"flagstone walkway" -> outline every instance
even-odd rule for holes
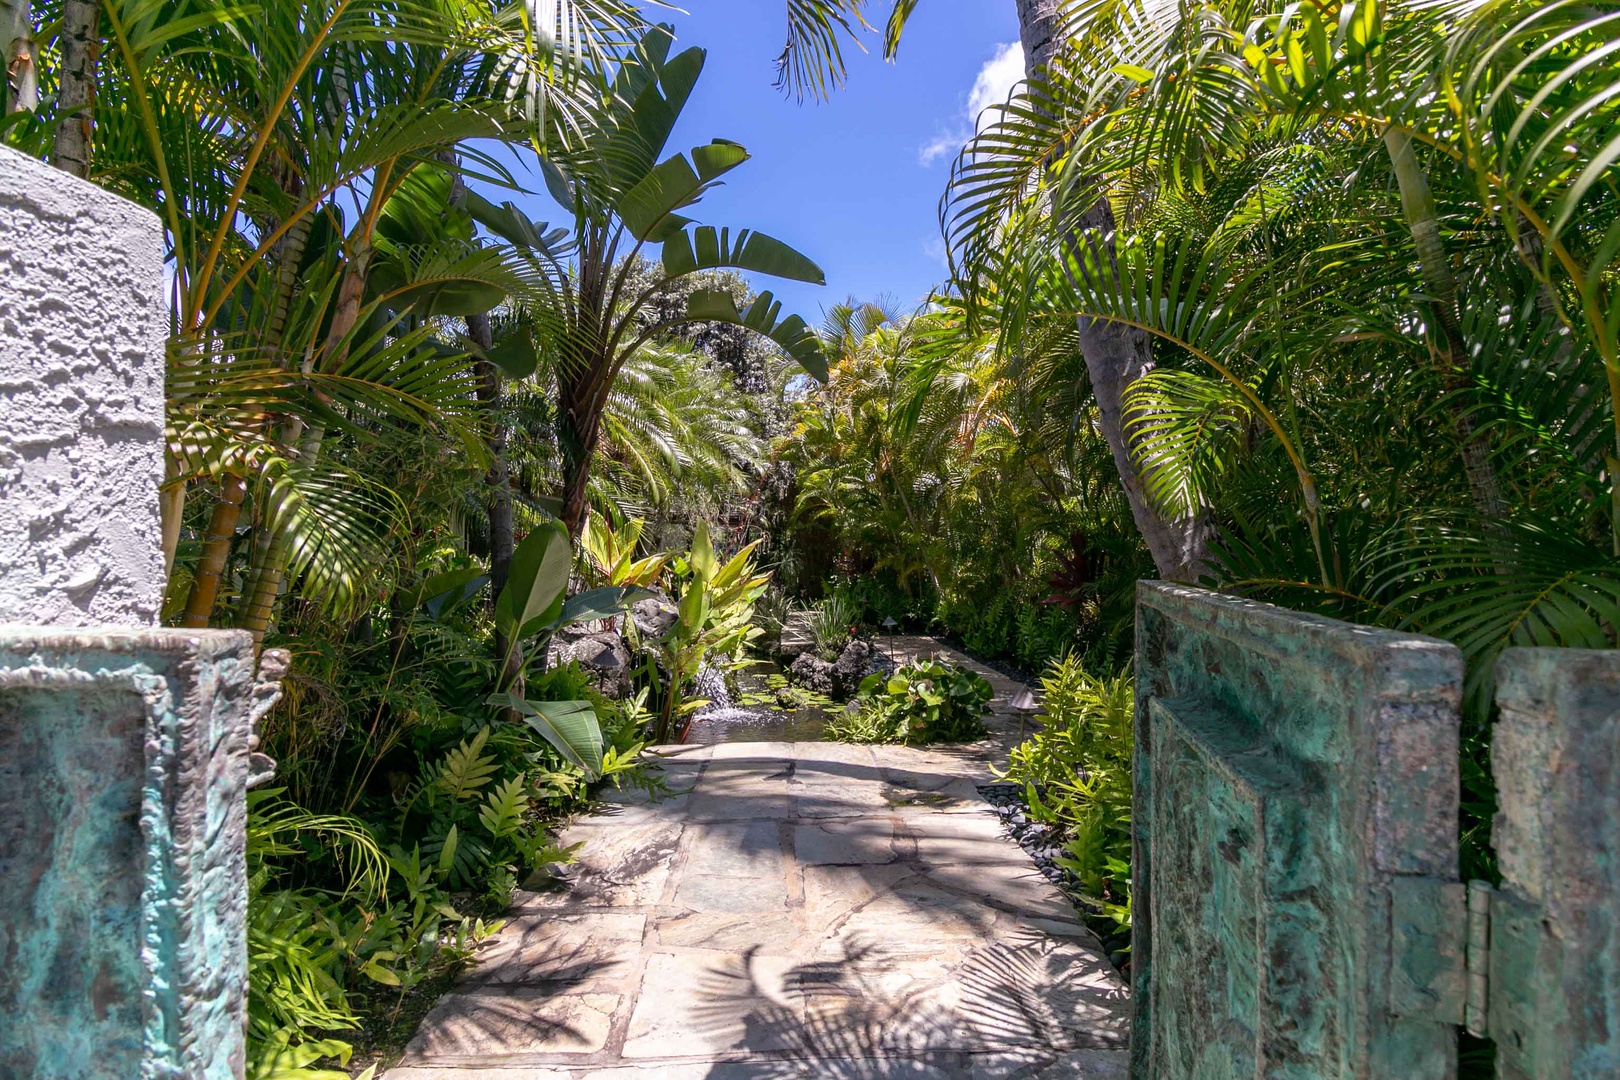
[[[661,749],[671,796],[656,804],[631,794],[565,830],[566,843],[583,842],[580,859],[555,891],[525,893],[481,962],[431,1012],[389,1080],[769,1080],[777,1078],[1124,1080],[1129,1007],[1126,989],[1068,903],[1003,832],[976,789],[1018,726],[1000,714],[1017,684],[999,677],[991,738],[968,747],[918,749],[819,743],[736,743]],[[927,639],[896,639],[900,655],[938,648]]]

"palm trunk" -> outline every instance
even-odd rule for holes
[[[595,403],[597,396],[586,387],[563,385],[561,389],[559,407],[559,446],[562,458],[561,519],[569,531],[570,538],[577,541],[582,528],[587,509],[589,476],[600,427],[600,406]]]
[[[1201,514],[1174,521],[1164,516],[1146,495],[1123,419],[1123,400],[1130,386],[1153,368],[1150,335],[1135,328],[1081,318],[1078,323],[1078,342],[1098,408],[1098,427],[1109,447],[1135,523],[1162,579],[1194,583],[1208,570],[1208,523]],[[1016,0],[1027,73],[1033,75],[1057,53],[1060,0]],[[1103,197],[1081,217],[1078,234],[1069,239],[1074,248],[1085,242],[1100,243],[1100,252],[1112,259],[1114,223],[1111,205]]]
[[[1424,286],[1430,296],[1438,332],[1434,337],[1434,359],[1448,395],[1448,412],[1459,441],[1462,459],[1477,515],[1489,531],[1505,520],[1507,507],[1491,462],[1489,442],[1477,432],[1464,404],[1454,393],[1468,385],[1469,359],[1460,326],[1457,287],[1441,238],[1437,211],[1425,172],[1417,159],[1410,136],[1391,127],[1384,137],[1401,197],[1402,209],[1416,248]]]
[[[507,433],[500,417],[501,387],[501,370],[484,358],[475,362],[476,394],[488,422],[487,446],[492,463],[486,477],[487,496],[487,519],[490,554],[490,601],[492,606],[508,581],[515,540],[513,509],[509,474],[505,458]],[[498,626],[495,631],[495,649],[500,668],[499,685],[521,695],[522,657],[517,641],[510,641]],[[468,340],[486,356],[493,347],[492,331],[488,313],[466,316],[465,323]],[[467,190],[456,151],[447,148],[437,155],[439,160],[453,171],[449,202],[452,207],[464,206]]]
[[[293,536],[286,532],[273,532],[261,521],[261,534],[255,548],[254,562],[237,625],[251,634],[256,648],[260,646],[286,582],[286,575],[293,551]],[[316,425],[304,431],[302,424],[296,424],[287,440],[299,442],[298,457],[310,466],[319,460],[325,429],[323,425]]]
[[[30,3],[26,0],[0,0],[0,77],[0,115],[38,108],[37,70]]]
[[[58,128],[51,162],[57,167],[81,178],[88,177],[91,158],[96,72],[101,45],[100,30],[101,9],[98,0],[66,0],[63,9],[63,31],[61,37],[61,81],[59,93],[59,109],[67,116]]]
[[[291,537],[277,534],[264,525],[271,509],[267,504],[250,563],[249,585],[245,590],[237,625],[251,633],[256,647],[260,646],[273,615],[276,603],[283,590],[292,548]],[[268,334],[271,345],[279,350],[297,281],[297,269],[307,245],[310,223],[306,217],[289,231],[278,254],[277,291]],[[282,446],[292,450],[306,437],[301,418],[294,417],[285,423],[279,439]],[[307,375],[312,368],[312,358],[303,365]],[[313,444],[318,455],[319,438]]]
[[[514,517],[509,475],[505,457],[507,434],[500,418],[501,371],[486,359],[476,363],[477,395],[489,421],[488,449],[492,463],[486,477],[488,530],[490,554],[490,597],[498,597],[507,583],[515,542]],[[495,637],[496,654],[500,661],[500,683],[504,686],[517,686],[521,677],[522,657],[517,645],[497,629]],[[488,315],[470,315],[465,320],[469,340],[486,353],[494,346]]]
[[[203,539],[203,548],[187,602],[182,625],[189,628],[201,628],[209,625],[221,581],[228,559],[246,489],[244,477],[227,473],[222,482],[222,489]]]
[[[286,565],[291,552],[290,538],[277,536],[273,541],[256,543],[254,557],[263,559],[262,564],[250,570],[238,624],[253,634],[256,646],[261,641],[284,581]],[[370,252],[368,247],[350,259],[339,287],[338,299],[322,352],[323,356],[332,357],[343,347],[342,343],[357,321],[363,295]],[[284,436],[284,444],[298,443],[300,457],[310,465],[318,459],[325,428],[319,425],[306,429],[296,417],[289,426],[290,434]],[[191,616],[192,603],[188,602],[188,620]],[[193,584],[194,599],[198,587]],[[239,510],[241,498],[238,494],[237,505]]]

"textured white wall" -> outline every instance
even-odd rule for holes
[[[156,216],[108,192],[0,146],[0,624],[153,626],[160,610],[164,583],[158,502],[163,465],[165,303],[162,230]]]

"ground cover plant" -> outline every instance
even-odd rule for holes
[[[920,745],[943,742],[969,742],[984,736],[983,718],[993,692],[988,682],[973,671],[937,659],[921,658],[904,664],[891,674],[878,673],[865,677],[850,709],[828,721],[826,736],[839,741]]]
[[[1012,750],[1006,768],[997,770],[998,778],[1021,789],[1031,820],[1047,825],[1063,850],[1056,863],[1073,874],[1097,910],[1128,927],[1131,837],[1134,688],[1130,675],[1099,677],[1088,672],[1078,656],[1072,654],[1053,662],[1041,678],[1040,731]]]

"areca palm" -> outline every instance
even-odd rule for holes
[[[91,6],[106,34],[93,113],[44,118],[59,130],[93,132],[92,178],[157,210],[167,229],[173,270],[172,413],[169,479],[165,487],[165,546],[171,560],[180,537],[187,489],[200,481],[218,487],[196,564],[186,569],[188,624],[222,618],[215,599],[242,520],[252,523],[251,565],[235,620],[261,634],[288,572],[328,602],[352,595],[368,547],[390,529],[386,495],[338,503],[321,495],[320,446],[329,427],[356,438],[380,424],[440,425],[475,452],[468,360],[446,355],[423,324],[434,315],[480,312],[528,282],[529,264],[472,244],[470,226],[422,235],[388,228],[401,204],[441,195],[418,171],[446,148],[478,138],[516,138],[542,146],[565,135],[592,84],[583,75],[616,57],[642,24],[633,7],[608,0],[573,0],[544,6],[297,0],[250,8],[209,0],[173,5],[115,1]],[[45,49],[64,63],[51,71],[54,110],[71,107],[72,11]],[[490,159],[464,149],[462,157],[487,168]]]
[[[1034,321],[1076,315],[1136,326],[1153,335],[1162,367],[1128,395],[1138,463],[1160,503],[1211,505],[1224,529],[1214,569],[1219,581],[1355,617],[1411,625],[1458,639],[1476,660],[1474,689],[1487,686],[1492,655],[1506,643],[1593,645],[1620,588],[1612,555],[1614,401],[1610,311],[1616,213],[1612,145],[1615,19],[1601,10],[1558,5],[1345,5],[1326,13],[1279,7],[1085,2],[1072,8],[1065,52],[964,153],[945,211],[969,298]],[[1123,222],[1110,258],[1091,244],[1079,269],[1064,234],[1102,192]]]

